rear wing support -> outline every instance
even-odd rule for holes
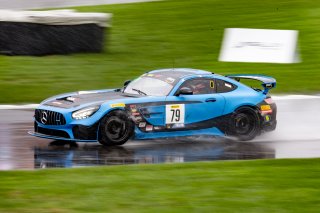
[[[260,75],[248,74],[236,74],[234,75],[226,75],[226,77],[228,77],[240,82],[240,79],[247,79],[256,80],[262,82],[262,84],[261,84],[264,89],[263,94],[267,95],[266,94],[270,91],[269,90],[276,87],[276,79],[273,78],[269,76]]]

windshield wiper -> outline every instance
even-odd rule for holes
[[[148,95],[144,92],[138,89],[132,88],[132,90],[137,92],[141,95],[143,95],[147,96]]]

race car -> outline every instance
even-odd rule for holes
[[[122,88],[88,91],[81,91],[54,96],[43,101],[35,111],[34,120],[34,130],[28,133],[38,137],[57,140],[83,142],[99,142],[105,146],[122,145],[130,139],[151,139],[201,135],[212,136],[229,136],[244,141],[251,140],[261,133],[274,130],[277,124],[276,115],[277,107],[267,92],[276,86],[276,80],[272,77],[260,75],[232,75],[224,76],[201,70],[185,68],[176,68],[172,69],[163,69],[147,72],[132,81],[126,81]],[[240,79],[250,79],[262,82],[262,89],[252,88],[241,83]]]

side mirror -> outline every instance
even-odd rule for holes
[[[130,80],[126,80],[123,85],[125,87],[132,81]]]
[[[178,91],[177,96],[182,95],[192,95],[193,93],[192,89],[188,87],[183,87]]]

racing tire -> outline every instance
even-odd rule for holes
[[[119,110],[115,110],[117,111],[113,111],[108,114],[102,119],[100,123],[99,134],[100,135],[99,139],[99,143],[105,146],[111,146],[122,145],[125,143],[133,136],[134,132],[134,124],[127,113],[125,111]]]
[[[242,107],[235,111],[234,115],[232,116],[231,123],[232,135],[236,137],[238,140],[243,141],[248,141],[254,139],[256,136],[260,134],[261,129],[260,124],[260,117],[257,110],[254,109],[249,107]]]

